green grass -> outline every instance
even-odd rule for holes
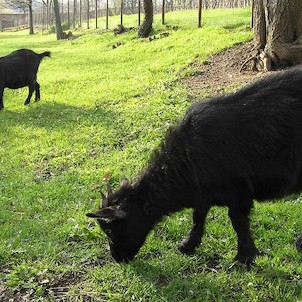
[[[189,65],[196,59],[203,61],[211,54],[251,38],[248,9],[204,11],[202,29],[196,29],[197,11],[176,12],[167,14],[168,29],[160,24],[160,16],[155,16],[154,33],[158,38],[160,32],[168,31],[170,36],[153,40],[137,39],[135,30],[115,37],[111,31],[79,30],[75,32],[77,38],[71,41],[56,41],[54,35],[27,36],[27,32],[0,33],[0,56],[22,46],[40,52],[50,49],[52,57],[41,62],[38,78],[41,88],[41,101],[28,107],[22,106],[28,90],[5,90],[4,100],[5,110],[0,113],[1,132],[0,137],[0,295],[5,286],[17,295],[27,295],[28,300],[58,301],[61,297],[73,301],[91,300],[96,301],[292,301],[302,301],[302,256],[294,247],[294,239],[302,229],[301,213],[302,205],[299,196],[267,204],[256,204],[252,218],[257,247],[264,253],[250,270],[243,266],[232,265],[236,250],[236,237],[229,221],[226,209],[212,209],[207,220],[207,230],[203,245],[194,256],[183,256],[174,248],[191,226],[190,211],[179,213],[164,221],[152,232],[134,261],[127,265],[116,264],[110,256],[106,239],[95,222],[85,217],[85,213],[98,207],[99,199],[98,186],[104,187],[103,176],[108,171],[112,173],[111,183],[116,186],[121,176],[134,177],[144,167],[152,150],[159,144],[169,126],[181,118],[190,103],[190,96],[179,80],[184,76],[195,73]],[[125,26],[135,26],[137,16],[125,16]],[[111,18],[110,28],[118,24],[118,19]],[[117,42],[122,44],[113,50]],[[178,25],[177,30],[169,28]]]

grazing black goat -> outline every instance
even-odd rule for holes
[[[126,262],[132,260],[143,244],[148,233],[163,216],[187,208],[193,208],[193,226],[186,239],[179,245],[179,250],[184,253],[192,253],[201,242],[206,215],[212,206],[228,206],[230,219],[238,237],[238,251],[236,259],[243,263],[250,264],[258,253],[250,232],[249,215],[253,205],[253,200],[263,201],[302,191],[302,68],[294,68],[261,80],[233,94],[195,103],[189,109],[180,124],[171,130],[160,148],[154,154],[148,167],[132,185],[126,178],[122,180],[121,187],[115,192],[110,191],[107,197],[103,196],[102,208],[94,213],[88,213],[87,216],[97,218],[102,229],[109,237],[111,253],[117,262]]]
[[[0,110],[4,108],[3,101],[3,96],[4,88],[16,89],[28,86],[29,92],[24,104],[25,105],[29,104],[33,93],[35,90],[35,101],[38,101],[40,98],[40,86],[36,80],[37,76],[37,72],[41,61],[45,56],[50,57],[50,52],[48,51],[38,54],[31,50],[25,49],[21,49],[13,52],[3,57],[0,57]]]

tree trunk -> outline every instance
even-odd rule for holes
[[[67,3],[67,16],[68,30],[70,27],[70,1],[68,0]]]
[[[106,30],[108,30],[109,26],[109,0],[106,0]]]
[[[90,27],[90,11],[89,0],[87,0],[87,29],[91,28]]]
[[[198,11],[198,28],[201,28],[202,24],[201,22],[202,20],[202,0],[199,0]]]
[[[144,37],[148,37],[152,30],[153,16],[153,4],[152,0],[144,0],[143,3],[145,15],[143,23],[138,32],[138,36],[144,38]]]
[[[95,27],[97,30],[98,26],[98,0],[95,0]]]
[[[56,27],[56,32],[57,40],[64,39],[65,37],[64,33],[62,29],[61,22],[59,6],[58,0],[53,0],[54,8],[55,19]]]
[[[29,1],[28,3],[29,13],[29,34],[32,35],[34,34],[33,17],[32,2],[33,1]]]
[[[82,25],[82,0],[80,0],[79,3],[79,26],[81,29]]]
[[[76,7],[77,5],[76,0],[74,0],[73,3],[73,29],[77,28],[76,27]]]
[[[142,25],[141,24],[141,0],[138,0],[138,26]]]
[[[253,52],[254,60],[254,67],[259,70],[269,70],[273,67],[286,66],[294,65],[302,62],[302,0],[278,0],[254,0],[253,12],[254,38],[254,48]]]
[[[123,14],[124,6],[124,2],[125,1],[121,0],[120,13],[120,24],[122,28],[123,26]]]

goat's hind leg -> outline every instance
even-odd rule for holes
[[[40,100],[40,86],[37,81],[35,84],[35,100],[36,102]]]
[[[242,263],[249,265],[253,262],[257,254],[259,253],[254,243],[253,239],[251,235],[249,223],[249,216],[252,205],[249,207],[244,208],[240,208],[237,203],[237,205],[229,209],[229,216],[231,220],[233,227],[237,234],[238,244],[238,252],[235,259]]]
[[[209,208],[202,210],[194,210],[193,215],[193,226],[189,233],[188,232],[187,238],[183,241],[181,243],[178,247],[179,251],[180,251],[185,254],[190,254],[194,253],[196,248],[200,245],[202,237],[204,233],[204,231],[205,219],[208,212]]]
[[[35,84],[33,83],[28,86],[29,87],[29,91],[27,99],[25,101],[24,105],[26,105],[30,104],[30,102],[32,95],[35,90]]]

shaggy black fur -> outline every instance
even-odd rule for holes
[[[24,103],[26,105],[30,103],[30,100],[33,93],[35,90],[35,99],[37,102],[40,98],[40,86],[36,80],[38,68],[41,61],[45,56],[50,57],[50,53],[49,51],[38,54],[30,50],[26,49],[22,49],[14,51],[10,54],[0,58],[0,110],[4,108],[3,101],[3,96],[4,88],[8,88],[15,89],[24,87],[28,86],[29,90],[29,94]]]
[[[133,259],[153,226],[164,216],[184,208],[193,208],[193,228],[178,248],[184,253],[192,253],[200,243],[203,234],[206,215],[212,206],[227,206],[233,227],[238,237],[238,251],[236,259],[247,264],[252,262],[257,253],[249,228],[249,215],[252,208],[254,199],[261,201],[279,197],[302,190],[302,68],[294,68],[261,80],[229,96],[214,98],[208,101],[201,101],[191,106],[178,126],[171,130],[159,150],[155,152],[149,165],[136,182],[132,184],[123,182],[123,186],[116,192],[107,196],[109,206],[87,216],[98,218],[101,227],[109,236],[112,255],[119,262]]]

